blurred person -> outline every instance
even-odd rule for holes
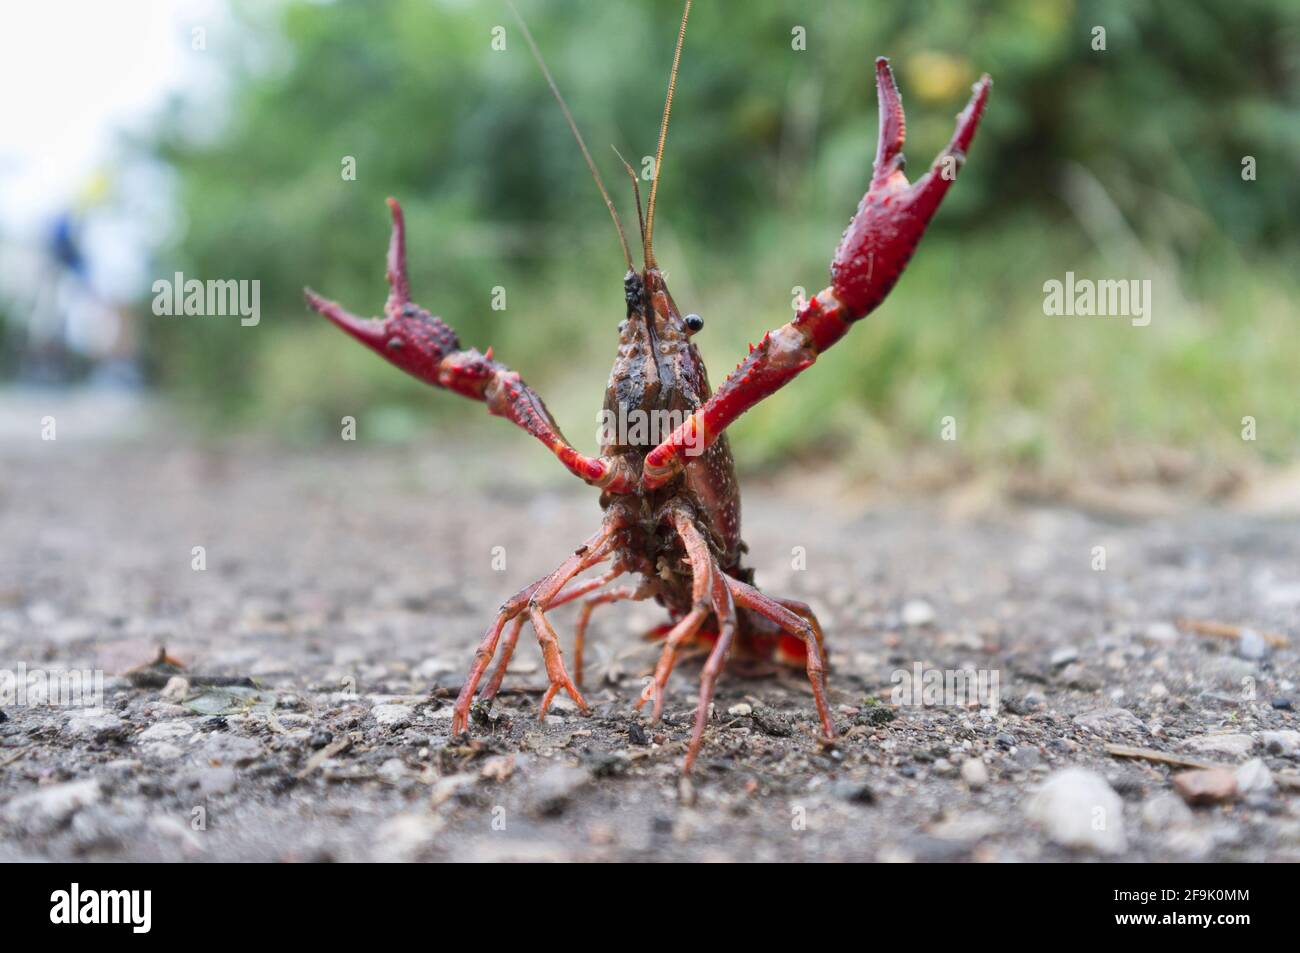
[[[99,173],[91,178],[73,206],[56,213],[45,230],[31,304],[27,311],[25,339],[19,349],[17,375],[20,380],[36,383],[68,384],[87,371],[93,384],[133,388],[142,382],[136,336],[127,310],[105,293],[95,267],[105,250],[102,243],[87,236],[87,226],[104,205],[109,191],[107,177]]]

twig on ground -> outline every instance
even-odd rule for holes
[[[1181,629],[1199,634],[1228,639],[1240,639],[1243,633],[1251,627],[1208,620],[1197,620],[1181,618],[1176,620],[1177,626]],[[1255,631],[1273,648],[1284,648],[1290,644],[1286,636],[1273,632]]]
[[[316,770],[327,760],[347,750],[353,744],[353,739],[347,735],[332,742],[313,754],[302,770],[298,772],[297,778],[301,780]]]
[[[1116,744],[1106,744],[1105,749],[1111,756],[1156,762],[1172,766],[1199,769],[1220,769],[1234,772],[1237,765],[1223,764],[1199,758],[1185,756],[1157,750]],[[1300,790],[1300,775],[1273,772],[1273,778],[1280,786],[1295,790]]]

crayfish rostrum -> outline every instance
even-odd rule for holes
[[[879,105],[879,135],[871,182],[834,255],[830,286],[810,297],[786,325],[767,333],[714,393],[693,337],[704,322],[677,307],[654,256],[652,242],[659,175],[689,2],[677,43],[646,214],[637,195],[644,265],[638,271],[609,195],[539,54],[538,61],[575,135],[619,231],[627,267],[623,283],[625,313],[603,407],[620,420],[671,413],[681,421],[658,443],[615,428],[602,437],[599,457],[586,456],[566,441],[538,394],[491,353],[463,348],[454,329],[412,301],[407,279],[404,220],[398,203],[390,198],[392,229],[387,259],[388,296],[383,319],[361,319],[307,289],[310,306],[396,366],[427,383],[485,403],[490,413],[507,418],[544,443],[572,473],[601,490],[602,524],[551,573],[520,590],[500,607],[482,640],[455,705],[452,733],[467,731],[471,705],[493,658],[498,660],[479,697],[486,701],[497,693],[525,621],[533,623],[550,683],[539,708],[544,716],[557,692],[565,691],[584,712],[588,707],[581,692],[583,639],[590,613],[596,605],[628,600],[656,600],[668,613],[661,656],[636,706],[651,702],[654,720],[662,713],[667,681],[682,646],[703,641],[712,645],[702,671],[697,711],[683,769],[689,771],[700,751],[716,681],[730,652],[761,653],[805,666],[824,735],[834,737],[835,727],[826,697],[826,659],[821,627],[808,605],[760,593],[742,559],[739,491],[725,430],[741,414],[791,381],[883,301],[900,276],[964,160],[983,113],[991,83],[986,75],[977,84],[948,145],[914,184],[904,174],[905,115],[887,59],[874,63]],[[572,675],[566,666],[549,611],[580,599]],[[581,574],[600,565],[602,574],[579,580]],[[607,587],[624,575],[635,583]]]

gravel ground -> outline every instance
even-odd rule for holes
[[[832,747],[818,742],[810,694],[800,672],[780,669],[724,676],[698,768],[689,786],[678,781],[700,662],[689,658],[674,672],[664,725],[644,725],[629,708],[658,650],[639,635],[661,620],[650,605],[598,609],[589,637],[588,718],[562,703],[540,724],[535,715],[545,680],[534,641],[524,638],[499,703],[480,715],[470,740],[448,738],[452,699],[492,610],[507,596],[554,565],[598,523],[594,492],[514,477],[508,457],[459,445],[384,451],[357,445],[323,454],[254,446],[201,451],[184,442],[84,443],[60,433],[57,443],[8,442],[0,456],[0,669],[27,678],[28,698],[11,689],[0,712],[0,860],[1077,860],[1300,860],[1300,725],[1296,716],[1300,543],[1296,522],[1198,510],[1156,520],[1106,520],[1068,509],[960,496],[905,502],[846,497],[786,482],[748,488],[745,534],[764,589],[810,601],[823,619],[832,653],[831,695],[842,736]],[[999,697],[938,697],[929,704],[894,704],[895,672],[916,667],[996,676]],[[104,671],[100,706],[40,704],[52,670]],[[1229,767],[1174,782],[1181,768],[1112,756],[1108,743],[1144,747]],[[1237,639],[1186,630],[1182,618],[1249,626]],[[554,613],[563,637],[576,609]],[[156,661],[160,645],[184,668]]]

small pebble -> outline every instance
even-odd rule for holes
[[[1053,651],[1050,657],[1050,664],[1054,667],[1062,667],[1071,663],[1077,660],[1079,654],[1077,648],[1070,646],[1066,646]]]
[[[742,702],[732,706],[728,710],[728,714],[734,717],[741,717],[751,715],[753,710],[750,704]]]
[[[200,793],[206,796],[214,796],[228,793],[236,787],[237,781],[237,775],[234,769],[226,766],[207,768],[198,775],[197,784]]]
[[[1131,712],[1125,708],[1115,708],[1095,709],[1076,716],[1073,720],[1076,725],[1103,736],[1114,734],[1145,733],[1146,729],[1142,722]]]
[[[370,711],[376,722],[382,726],[391,730],[396,730],[407,727],[413,722],[413,710],[408,705],[390,704],[381,704],[376,706]]]
[[[1188,770],[1174,775],[1172,781],[1174,788],[1187,803],[1194,806],[1210,805],[1232,800],[1237,795],[1237,781],[1233,772],[1222,768]]]
[[[591,781],[591,774],[583,769],[560,764],[548,768],[537,776],[533,793],[533,808],[536,813],[543,816],[553,816],[562,813],[569,805],[577,793]]]
[[[845,779],[834,783],[832,790],[836,796],[849,803],[862,804],[873,804],[877,800],[874,791],[867,783],[850,779]]]
[[[1162,643],[1172,643],[1178,641],[1179,635],[1177,628],[1173,624],[1166,622],[1157,622],[1148,626],[1145,632],[1146,639],[1153,642]]]
[[[178,704],[184,701],[190,690],[190,682],[182,676],[172,676],[162,690],[159,696],[166,701]]]
[[[1242,794],[1270,794],[1277,788],[1272,773],[1262,759],[1254,758],[1238,767],[1235,772],[1237,788]]]
[[[1242,629],[1237,645],[1237,652],[1242,658],[1252,660],[1261,660],[1267,657],[1269,653],[1269,647],[1266,641],[1259,633],[1252,629]]]
[[[1294,730],[1277,730],[1260,732],[1260,743],[1269,754],[1284,756],[1294,756],[1300,753],[1300,731]]]
[[[19,794],[11,798],[0,811],[9,823],[24,826],[36,832],[46,832],[65,823],[77,812],[100,801],[102,794],[99,781],[95,779],[86,779],[39,787]]]
[[[1193,821],[1194,815],[1184,802],[1172,793],[1165,792],[1155,796],[1142,805],[1142,821],[1151,830],[1162,831],[1187,825]]]
[[[985,786],[989,780],[989,776],[987,768],[981,760],[975,758],[971,758],[964,761],[961,768],[961,776],[969,787],[976,790]]]
[[[444,822],[439,817],[420,813],[409,813],[395,816],[386,821],[376,829],[371,846],[372,855],[375,860],[383,862],[409,862],[422,856],[423,852],[431,847]]]
[[[916,599],[907,601],[902,608],[900,616],[902,623],[909,627],[920,627],[927,626],[934,622],[936,614],[934,609],[927,601]]]
[[[1095,772],[1075,767],[1055,772],[1028,801],[1026,807],[1026,815],[1044,828],[1052,840],[1062,845],[1106,854],[1122,853],[1127,847],[1122,801],[1103,777]]]
[[[1222,734],[1208,734],[1185,739],[1179,746],[1198,753],[1220,755],[1231,757],[1243,758],[1251,752],[1255,745],[1254,739],[1249,735],[1242,733],[1226,733]]]
[[[1012,760],[1020,767],[1027,770],[1037,767],[1041,761],[1041,756],[1038,750],[1034,747],[1028,745],[1024,745],[1017,748],[1012,756]]]
[[[128,734],[128,725],[123,719],[102,709],[73,709],[62,731],[71,738],[101,743],[124,740]]]

